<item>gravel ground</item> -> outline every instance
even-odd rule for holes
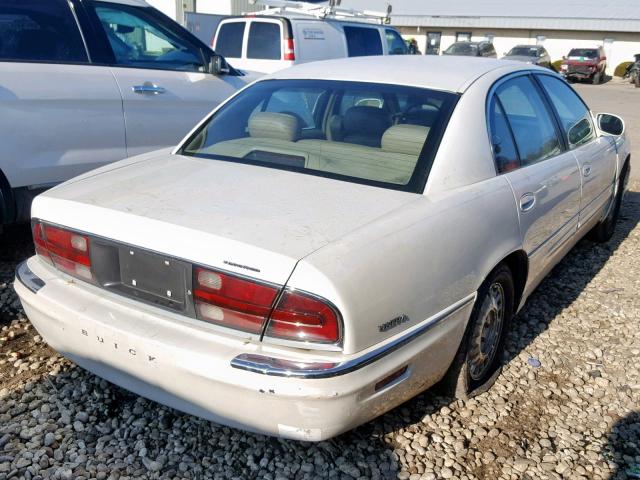
[[[624,206],[616,235],[608,245],[596,245],[583,240],[541,285],[511,328],[503,373],[492,390],[468,402],[450,402],[431,390],[376,420],[334,440],[313,444],[274,439],[233,430],[178,412],[129,393],[73,365],[47,348],[26,319],[9,287],[16,262],[31,252],[27,232],[17,231],[13,245],[3,245],[0,263],[0,478],[78,478],[153,478],[378,479],[495,478],[508,479],[624,479],[626,469],[640,462],[640,373],[639,369],[640,269],[640,183],[635,182]]]

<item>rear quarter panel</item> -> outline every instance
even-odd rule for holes
[[[511,189],[503,177],[495,177],[486,181],[453,190],[434,199],[416,194],[416,200],[356,230],[339,240],[318,250],[300,261],[288,282],[289,286],[312,292],[331,300],[340,311],[344,320],[344,354],[354,353],[386,340],[420,323],[476,291],[486,276],[506,255],[519,248],[520,240],[518,221]],[[379,326],[401,315],[407,315],[410,320],[400,326],[381,332]]]

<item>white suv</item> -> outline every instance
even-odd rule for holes
[[[312,8],[306,11],[270,10],[249,16],[229,17],[220,22],[212,41],[212,48],[238,67],[258,72],[271,73],[296,64],[327,59],[360,56],[407,54],[408,50],[404,40],[396,29],[387,25],[370,23],[362,21],[347,21],[334,18],[315,16]],[[268,14],[273,11],[281,14]],[[326,7],[314,7],[321,10]]]
[[[185,29],[141,0],[0,0],[0,159],[0,225],[28,219],[31,199],[43,189],[109,162],[144,152],[174,145],[208,112],[249,81],[249,77],[227,66],[224,60]]]

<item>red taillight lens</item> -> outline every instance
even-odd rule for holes
[[[270,337],[298,341],[326,343],[336,343],[340,337],[339,321],[337,311],[324,301],[315,297],[299,292],[287,290],[281,298],[271,316],[265,335]]]
[[[52,265],[52,261],[46,244],[46,240],[44,236],[44,229],[42,224],[38,222],[33,224],[32,230],[36,254],[44,261]]]
[[[205,321],[255,334],[260,334],[280,288],[259,283],[216,271],[195,267],[194,272],[194,298],[197,318]]]
[[[294,41],[292,38],[285,40],[284,59],[284,60],[295,61]]]
[[[89,240],[87,236],[65,229],[48,225],[38,222],[34,224],[33,231],[34,242],[36,249],[36,253],[45,261],[52,264],[58,269],[78,278],[88,281],[93,282],[94,280],[91,268],[91,262],[89,252]]]

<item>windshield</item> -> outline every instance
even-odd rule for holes
[[[579,58],[586,58],[593,59],[597,57],[597,53],[598,53],[596,49],[572,49],[569,54],[570,59],[574,57]]]
[[[180,154],[216,160],[234,161],[407,191],[421,192],[440,139],[457,98],[456,94],[411,87],[367,83],[317,80],[270,80],[257,83],[238,94],[204,123],[182,146]]]
[[[443,52],[446,55],[462,55],[473,56],[477,55],[478,49],[477,44],[471,44],[467,42],[462,42],[458,43],[453,44]]]
[[[511,49],[507,54],[507,56],[521,56],[538,57],[538,48],[536,47],[522,46],[518,46]]]

